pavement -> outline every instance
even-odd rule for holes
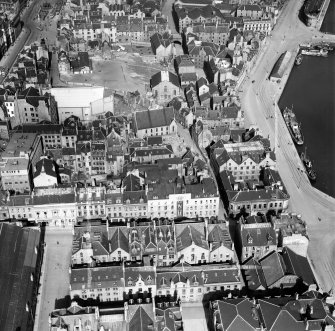
[[[335,262],[334,258],[335,248],[335,239],[333,235],[335,228],[333,221],[335,217],[335,200],[314,188],[310,183],[304,171],[298,154],[281,115],[277,102],[284,88],[285,81],[288,77],[288,71],[280,85],[272,83],[267,78],[279,56],[285,51],[295,52],[298,45],[304,42],[335,42],[335,36],[321,33],[314,28],[307,27],[297,18],[299,9],[304,4],[302,0],[290,0],[285,6],[271,37],[259,57],[254,67],[242,84],[242,104],[246,117],[246,123],[259,125],[265,136],[269,136],[272,145],[275,149],[277,160],[277,166],[284,183],[290,195],[290,210],[302,215],[307,224],[310,241],[308,253],[319,285],[323,290],[328,291],[335,285]],[[278,120],[276,129],[275,116]],[[277,138],[274,136],[277,131]]]
[[[37,302],[34,330],[49,330],[49,313],[56,308],[57,300],[61,300],[69,294],[69,269],[71,261],[72,243],[72,229],[54,228],[47,227],[45,236],[46,250],[42,267],[42,272],[40,281],[41,285]]]

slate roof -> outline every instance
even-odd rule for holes
[[[140,178],[132,174],[128,174],[123,180],[122,183],[122,187],[123,187],[125,191],[137,191],[141,190],[141,184]]]
[[[34,248],[38,248],[40,243],[40,231],[29,228],[23,228],[12,224],[0,223],[0,292],[1,296],[0,305],[0,330],[27,330],[26,326],[31,322],[31,312],[26,310],[26,304],[30,308],[32,303],[35,299],[34,292],[34,286],[38,272],[37,261],[37,255]],[[31,281],[31,275],[34,275],[34,282]]]
[[[181,330],[182,321],[182,317],[180,308],[178,307],[169,307],[165,309],[160,308],[156,308],[155,310],[157,322],[158,331],[174,331]]]
[[[244,247],[251,246],[259,247],[260,246],[277,245],[277,241],[276,234],[275,230],[270,226],[267,227],[263,227],[263,225],[259,225],[261,226],[254,227],[242,226],[241,231],[242,246]],[[251,241],[249,244],[249,240]]]
[[[174,118],[175,116],[173,107],[164,107],[166,108],[159,109],[155,109],[143,111],[139,111],[135,112],[135,121],[137,129],[138,130],[160,127],[169,126]]]
[[[161,72],[158,72],[152,76],[150,81],[151,87],[152,88],[156,87],[158,85],[165,80],[162,79],[165,77],[166,77],[168,82],[170,82],[177,87],[180,87],[178,76],[168,71],[169,72],[165,72],[159,71]]]
[[[128,286],[128,282],[130,279],[133,283],[133,284],[139,280],[140,277],[146,286],[155,285],[156,281],[155,275],[155,271],[154,267],[144,266],[146,267],[140,266],[142,267],[125,267],[124,277],[125,277],[126,286]]]
[[[57,178],[57,174],[55,170],[55,166],[54,161],[46,158],[43,158],[43,159],[36,162],[36,170],[34,173],[34,178],[38,177],[42,172],[50,176]]]
[[[84,249],[92,245],[93,252],[93,256],[108,255],[109,251],[108,234],[105,225],[96,225],[92,224],[89,226],[74,226],[74,233],[72,247],[72,254],[76,254],[79,250]]]
[[[40,99],[41,100],[45,101],[47,98],[43,96],[40,95],[38,90],[37,89],[33,87],[30,87],[22,91],[18,94],[18,99],[25,99],[26,101],[26,102],[35,107],[38,107],[39,103]]]
[[[188,224],[179,235],[177,235],[176,243],[177,245],[177,251],[181,251],[189,247],[193,244],[197,246],[205,249],[209,249],[208,244],[203,233],[199,232],[193,225],[194,224]],[[176,227],[178,228],[178,224]]]
[[[284,246],[282,254],[284,262],[288,272],[302,278],[305,284],[310,285],[316,283],[315,279],[314,274],[308,261],[307,258],[299,255],[294,252],[289,248]]]
[[[266,289],[266,283],[263,272],[262,268],[259,262],[252,258],[250,258],[250,259],[243,263],[243,267],[245,279],[247,283],[248,288],[251,290]]]
[[[212,251],[213,251],[220,247],[221,245],[222,244],[229,249],[232,249],[232,241],[228,230],[225,224],[208,224],[208,241],[213,244],[212,245]]]
[[[128,308],[128,320],[129,330],[134,331],[151,331],[154,329],[155,321],[155,317],[153,313],[153,309],[152,304],[144,304],[142,305],[129,305]]]
[[[71,290],[78,290],[96,288],[104,288],[123,287],[124,283],[123,266],[104,266],[106,267],[82,268],[72,268],[71,273],[70,280]]]
[[[272,286],[273,284],[283,277],[286,273],[286,267],[283,260],[282,256],[277,252],[273,251],[259,261],[262,267],[263,273],[267,286],[268,287]]]
[[[223,326],[223,329],[229,331],[239,330],[248,331],[253,331],[259,327],[258,315],[252,302],[247,299],[242,299],[238,299],[221,301],[217,301],[220,318],[220,321]]]
[[[129,253],[129,246],[128,239],[125,234],[125,232],[128,232],[126,228],[122,231],[119,226],[116,228],[111,228],[109,229],[110,235],[110,252],[112,253],[120,249],[124,250],[125,252]]]

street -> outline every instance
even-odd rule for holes
[[[7,51],[5,55],[0,62],[0,66],[9,69],[13,66],[17,56],[25,45],[29,45],[35,41],[39,40],[43,37],[48,38],[50,43],[55,43],[57,31],[56,26],[56,19],[52,20],[47,19],[45,23],[45,31],[37,29],[40,23],[36,19],[41,3],[43,3],[43,0],[32,0],[29,5],[25,10],[21,18],[24,23],[23,29],[15,42]],[[1,85],[6,77],[0,76],[0,83]]]
[[[41,286],[39,290],[38,303],[36,308],[35,323],[34,330],[49,330],[48,316],[53,309],[55,309],[56,300],[62,299],[69,294],[69,271],[72,249],[72,229],[52,228],[47,227],[46,230],[45,240],[46,244],[46,252],[42,268],[42,273],[40,282]]]
[[[279,84],[270,82],[267,78],[278,58],[283,52],[288,51],[294,52],[301,43],[309,41],[316,42],[320,41],[335,42],[335,35],[324,35],[315,29],[306,27],[297,17],[299,9],[302,5],[302,1],[291,0],[287,4],[272,34],[272,38],[269,38],[268,43],[253,69],[249,74],[249,78],[244,82],[242,100],[242,104],[247,118],[246,123],[257,124],[261,129],[264,136],[269,136],[276,153],[278,170],[290,195],[290,210],[302,215],[308,226],[308,234],[310,239],[309,254],[319,285],[323,290],[328,291],[335,285],[335,264],[334,260],[335,242],[333,235],[335,228],[333,221],[335,214],[335,200],[312,187],[304,171],[298,154],[283,119],[277,103],[284,88],[284,81]],[[276,115],[278,119],[277,126],[277,139],[275,135],[276,129],[275,119]]]

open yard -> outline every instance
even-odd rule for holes
[[[93,73],[82,75],[62,75],[61,78],[64,81],[79,85],[81,84],[105,86],[108,89],[119,91],[134,91],[138,90],[141,94],[146,91],[146,86],[149,87],[150,83],[150,77],[155,73],[164,68],[156,63],[150,64],[143,62],[140,56],[130,54],[129,53],[112,60],[99,59],[98,57],[93,58],[92,62],[93,66]]]

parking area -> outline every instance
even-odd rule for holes
[[[71,256],[72,242],[72,229],[54,228],[47,228],[45,237],[46,249],[42,270],[41,281],[40,279],[41,286],[39,292],[38,303],[36,308],[35,325],[34,330],[48,330],[49,326],[48,317],[50,312],[64,302],[64,298],[69,294],[69,269]]]

